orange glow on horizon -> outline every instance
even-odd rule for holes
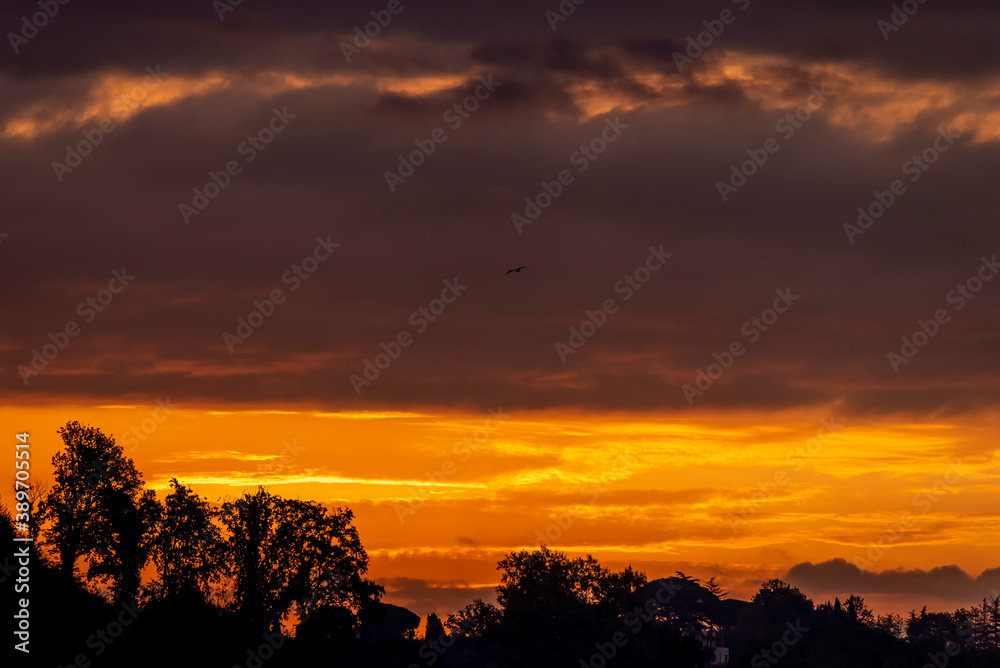
[[[68,420],[78,420],[114,434],[161,497],[174,476],[214,503],[264,484],[279,494],[353,508],[364,544],[373,560],[373,577],[495,582],[495,562],[509,551],[533,548],[547,531],[551,547],[573,553],[590,553],[609,563],[642,565],[653,578],[679,570],[714,573],[710,564],[727,563],[733,596],[752,594],[761,579],[801,562],[853,557],[907,511],[917,514],[917,525],[884,556],[877,569],[928,568],[956,562],[972,574],[995,566],[996,514],[981,511],[998,494],[996,448],[989,435],[998,426],[996,414],[949,420],[881,422],[839,419],[831,409],[774,414],[693,412],[680,415],[588,415],[556,411],[511,413],[472,450],[476,432],[484,433],[488,414],[429,414],[418,412],[331,412],[285,407],[276,409],[180,407],[160,423],[153,419],[153,406],[116,405],[3,408],[6,423],[32,433],[34,471],[40,480],[50,478],[50,458],[61,445],[55,430]],[[962,473],[924,515],[915,510],[911,498],[933,487],[957,461]],[[753,496],[784,470],[787,481],[762,499]],[[808,443],[830,417],[838,428],[809,449]],[[746,510],[749,501],[754,511],[734,530],[726,520]]]

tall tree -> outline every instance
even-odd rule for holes
[[[234,502],[228,502],[222,506],[221,518],[230,533],[226,545],[227,566],[234,583],[234,603],[248,625],[255,629],[261,627],[268,629],[275,627],[283,611],[278,611],[275,599],[279,588],[277,575],[268,565],[268,560],[279,548],[275,543],[272,528],[272,515],[278,499],[260,488],[253,494],[248,493]]]
[[[108,493],[108,501],[99,516],[104,530],[100,532],[89,557],[88,578],[108,583],[115,602],[136,599],[141,583],[141,572],[150,559],[156,527],[162,508],[152,490],[147,490],[138,495],[130,495],[120,489]]]
[[[984,606],[988,611],[988,629],[986,637],[989,645],[996,648],[1000,648],[1000,594],[984,599]]]
[[[210,596],[212,584],[218,581],[220,576],[222,539],[220,528],[212,522],[217,513],[208,502],[175,479],[170,480],[172,490],[165,498],[164,511],[159,520],[156,538],[153,545],[153,560],[157,567],[162,585],[162,593],[165,598],[204,601]]]
[[[221,518],[228,531],[226,546],[227,565],[234,582],[234,605],[250,627],[277,631],[283,617],[295,606],[301,619],[326,606],[343,606],[356,611],[381,598],[385,589],[363,577],[368,568],[368,558],[362,546],[349,509],[328,510],[319,503],[284,499],[259,488],[255,492],[223,505]]]
[[[438,641],[444,633],[444,628],[442,623],[437,614],[432,612],[427,615],[424,636],[425,640],[430,641]]]
[[[61,573],[74,577],[78,559],[87,555],[90,563],[89,575],[109,582],[116,598],[133,596],[139,588],[139,573],[147,561],[149,541],[158,508],[152,493],[143,494],[143,480],[133,462],[116,442],[98,429],[75,422],[69,422],[58,431],[66,448],[53,456],[55,483],[44,501],[41,514],[47,523],[44,538],[58,556]]]
[[[848,617],[851,621],[872,627],[876,626],[876,619],[874,614],[866,605],[862,597],[855,595],[851,595],[845,602]]]

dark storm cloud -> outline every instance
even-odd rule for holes
[[[860,571],[844,559],[834,559],[816,564],[802,563],[792,567],[784,577],[790,584],[814,592],[826,594],[875,594],[908,595],[918,591],[923,595],[953,600],[964,600],[975,605],[985,597],[995,597],[1000,586],[1000,569],[989,569],[974,577],[957,566],[952,565],[939,567],[928,570],[916,569],[900,569],[880,572]]]
[[[934,139],[939,119],[929,111],[882,142],[833,121],[837,98],[811,120],[726,204],[715,184],[769,136],[788,109],[765,108],[740,81],[705,84],[672,72],[671,49],[714,13],[691,3],[643,16],[611,5],[585,4],[553,37],[538,6],[515,3],[494,16],[482,5],[407,6],[386,30],[386,40],[347,67],[331,31],[348,31],[375,7],[360,3],[272,9],[248,1],[219,23],[208,2],[158,6],[139,16],[136,5],[67,5],[19,55],[6,58],[4,119],[20,118],[33,102],[75,107],[88,98],[82,73],[115,67],[138,74],[155,62],[178,78],[218,69],[233,85],[150,108],[120,125],[60,184],[51,168],[96,120],[27,138],[4,138],[0,164],[7,214],[0,254],[9,314],[2,326],[3,393],[12,398],[181,396],[192,402],[302,402],[341,406],[434,405],[651,409],[688,407],[680,388],[738,339],[748,350],[696,406],[774,408],[841,401],[853,413],[965,411],[989,406],[997,395],[998,360],[990,333],[999,323],[1000,282],[989,284],[897,375],[885,356],[939,308],[954,285],[974,274],[981,257],[1000,252],[995,197],[982,185],[1000,149],[967,136],[852,246],[841,226],[899,175],[900,165]],[[791,57],[768,72],[799,105],[815,82],[799,58],[855,59],[905,75],[942,76],[977,46],[977,34],[992,22],[982,11],[924,8],[886,45],[873,27],[887,7],[849,3],[778,9],[754,5],[725,33],[711,59],[733,48]],[[15,371],[41,349],[122,266],[138,276],[26,388]],[[277,287],[286,290],[288,301],[231,355],[221,337]],[[564,365],[553,347],[610,297],[622,308]],[[509,217],[567,168],[576,181],[519,236]],[[263,67],[310,76],[355,72],[357,81],[267,93],[256,71]],[[358,397],[348,379],[406,329],[415,342]],[[363,76],[460,75],[461,84],[425,95],[374,87]],[[177,208],[234,158],[243,171],[187,225]],[[392,193],[383,175],[439,127],[449,138]],[[660,245],[675,254],[628,303],[613,287]],[[752,345],[740,329],[788,287],[802,298]],[[421,334],[408,318],[456,278],[470,288]],[[294,293],[281,277],[313,250],[318,235],[342,244]],[[296,116],[249,164],[237,151],[243,140],[266,125],[276,106]],[[618,117],[629,128],[581,173],[570,163],[571,155]],[[479,73],[503,83],[457,129],[444,114],[476,90]],[[625,106],[664,103],[587,118],[579,89],[589,87]],[[910,67],[911,43],[934,26],[941,31],[920,48],[941,61],[922,70]],[[635,62],[647,63],[680,86],[664,93],[636,77]],[[988,52],[979,64],[953,73],[962,78],[996,68]],[[4,25],[16,24],[26,5],[6,10]],[[523,264],[530,269],[507,277],[504,271]]]
[[[991,2],[927,3],[886,41],[876,22],[890,19],[894,4],[859,0],[851,2],[722,2],[708,5],[692,0],[668,5],[592,3],[579,7],[556,32],[582,41],[622,40],[638,52],[655,56],[658,44],[679,44],[704,29],[703,21],[716,19],[724,8],[736,9],[739,18],[721,35],[715,48],[779,54],[797,60],[862,60],[908,77],[972,78],[997,69],[1000,53],[995,37],[999,18]],[[321,68],[343,64],[338,45],[340,38],[371,19],[370,11],[383,11],[386,3],[357,0],[335,3],[242,2],[220,22],[214,3],[204,0],[151,5],[120,2],[69,3],[15,56],[10,50],[1,67],[19,75],[48,75],[108,68],[141,69],[155,56],[181,70],[224,64],[261,66],[296,63],[300,66]],[[435,44],[485,45],[501,40],[525,43],[544,41],[553,34],[544,12],[559,5],[526,1],[469,3],[455,0],[430,4],[402,2],[403,10],[384,30],[385,35],[406,35]],[[19,30],[22,17],[38,11],[37,2],[8,3],[0,14],[0,24],[6,32]],[[357,59],[362,68],[370,55]],[[422,47],[410,54],[419,60]]]

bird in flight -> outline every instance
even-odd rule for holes
[[[505,275],[513,272],[519,273],[522,269],[529,268],[525,266],[520,266],[520,267],[513,269],[508,270],[505,274]]]

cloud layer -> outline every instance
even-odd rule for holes
[[[866,3],[750,5],[681,73],[672,55],[716,17],[695,2],[668,9],[582,6],[553,32],[536,4],[505,5],[497,20],[486,5],[409,6],[348,64],[339,46],[373,9],[361,3],[294,9],[247,4],[217,19],[210,3],[184,3],[152,10],[101,2],[83,9],[68,5],[0,67],[3,178],[8,195],[2,270],[12,317],[3,323],[3,393],[15,399],[142,398],[164,390],[196,402],[304,402],[324,406],[592,407],[605,409],[682,410],[690,405],[682,390],[737,340],[747,352],[695,402],[712,407],[769,409],[840,402],[851,413],[969,411],[995,407],[998,372],[993,340],[1000,289],[989,282],[959,311],[947,296],[998,251],[994,196],[982,184],[998,150],[996,45],[988,7],[924,7],[885,42],[875,22],[884,17]],[[894,370],[887,357],[942,307],[954,316],[916,357]],[[621,307],[579,351],[561,358],[555,347],[610,298]],[[231,354],[224,336],[278,288],[287,300]],[[725,203],[717,185],[771,137],[781,146]],[[767,311],[776,289],[789,289],[802,299],[752,344],[741,326]],[[448,138],[391,192],[384,176],[439,127]],[[860,237],[843,230],[898,178],[907,191]],[[628,301],[617,285],[643,263],[652,245],[674,254]],[[414,340],[369,386],[349,381],[405,330]],[[511,221],[565,169],[574,180],[529,226]],[[915,182],[902,170],[950,125],[959,137]],[[444,280],[456,280],[469,289],[420,332],[410,314],[433,307]],[[341,246],[293,291],[288,272],[314,251],[319,236]],[[83,307],[122,266],[138,278],[100,312]],[[832,98],[797,126],[780,123],[809,99],[813,86],[824,86]],[[31,360],[72,320],[82,328],[55,360]],[[616,118],[622,131],[601,153],[580,153]],[[197,199],[202,193],[234,163],[240,170],[214,198]],[[500,83],[485,100],[474,100],[480,74]],[[265,144],[275,109],[291,117]],[[73,170],[70,150],[100,140]],[[472,98],[478,109],[458,117],[453,107]],[[0,23],[14,27],[21,16],[7,9]],[[206,202],[195,216],[179,208]]]

